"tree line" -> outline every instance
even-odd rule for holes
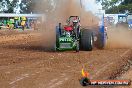
[[[32,9],[33,5],[32,7],[33,3],[32,1],[34,0],[0,0],[0,13],[31,13],[32,11]]]
[[[113,14],[124,13],[128,13],[128,14],[132,13],[132,0],[102,0],[101,2],[104,10],[105,10],[107,14]]]
[[[35,13],[40,11],[37,11],[42,9],[44,12],[48,11],[52,11],[48,9],[52,9],[54,7],[50,5],[52,4],[50,3],[53,3],[53,0],[7,0],[0,0],[0,13]],[[96,0],[96,1],[101,3],[103,8],[106,12],[107,14],[111,14],[124,13],[132,13],[132,0]],[[39,7],[38,8],[34,8],[37,2],[39,6]],[[42,4],[42,2],[43,1],[43,3],[45,3],[47,3],[41,6],[40,5]]]

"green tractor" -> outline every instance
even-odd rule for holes
[[[93,44],[94,40],[92,31],[91,31],[87,29],[83,29],[81,28],[80,19],[78,16],[70,16],[68,20],[67,21],[67,25],[62,25],[60,22],[58,26],[56,26],[56,41],[55,50],[58,51],[73,50],[75,50],[77,52],[82,49],[82,50],[91,51],[92,51],[93,47]]]

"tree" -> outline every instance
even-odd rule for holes
[[[125,0],[120,4],[125,5],[127,5],[131,3],[132,3],[132,0]]]
[[[0,0],[0,12],[3,13],[18,13],[16,12],[23,13],[31,13],[32,11],[31,7],[30,9],[30,4],[31,4],[33,0],[21,0],[20,4],[19,1],[20,0],[12,0],[14,1],[6,0]]]
[[[32,0],[22,0],[21,4],[20,5],[20,10],[21,8],[20,13],[31,13],[32,12],[32,8],[31,10],[30,6],[32,2]]]
[[[127,10],[129,13],[132,13],[132,0],[103,0],[102,5],[104,10],[105,9],[107,14],[108,12],[109,14],[112,13],[116,14],[117,13],[126,13]]]
[[[0,12],[4,13],[4,12],[8,11],[8,9],[10,2],[9,0],[0,0]]]

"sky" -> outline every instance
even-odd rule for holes
[[[84,5],[86,10],[89,11],[90,11],[95,14],[98,12],[100,11],[98,10],[103,8],[102,7],[100,3],[97,4],[95,0],[82,0],[82,1]]]
[[[11,2],[14,0],[9,0]]]

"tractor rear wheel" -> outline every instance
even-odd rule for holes
[[[88,30],[89,29],[84,29],[83,31],[82,29],[81,41],[81,45],[82,49],[88,51],[92,51],[93,47],[93,41],[94,43],[93,39],[93,35],[92,31]]]

